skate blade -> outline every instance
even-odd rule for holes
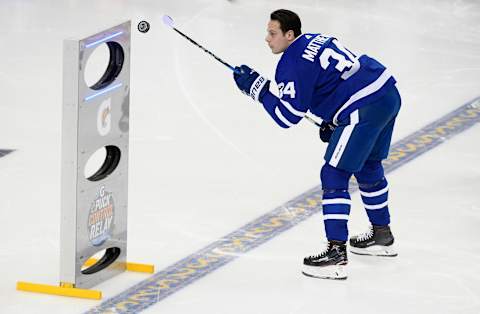
[[[393,245],[388,246],[374,245],[373,246],[365,248],[358,248],[351,246],[349,247],[350,252],[359,255],[377,256],[390,257],[394,257],[398,255]]]
[[[303,265],[303,269],[302,272],[305,276],[323,279],[328,279],[343,280],[347,279],[347,273],[344,265],[335,265],[320,267],[322,266],[315,266]]]

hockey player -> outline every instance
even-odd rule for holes
[[[387,157],[395,120],[401,104],[400,96],[395,85],[396,81],[382,64],[367,55],[357,55],[346,48],[334,37],[316,33],[301,34],[301,22],[298,15],[291,11],[282,9],[272,12],[268,23],[266,41],[274,54],[283,53],[277,66],[275,78],[279,91],[279,98],[269,91],[269,80],[245,65],[236,68],[234,79],[240,90],[262,104],[264,108],[280,127],[287,128],[298,123],[309,111],[323,120],[320,130],[320,139],[329,143],[324,157],[325,161],[320,173],[323,192],[322,205],[325,230],[328,242],[326,247],[320,254],[303,258],[303,274],[320,278],[343,279],[347,278],[345,267],[348,261],[346,247],[348,236],[347,224],[350,211],[349,179],[354,175],[359,185],[361,197],[371,225],[367,233],[350,238],[350,252],[360,254],[382,256],[397,256],[393,246],[394,238],[390,230],[390,218],[388,204],[388,186],[381,161]]]

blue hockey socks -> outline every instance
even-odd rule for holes
[[[335,168],[328,164],[326,164],[322,167],[321,174],[321,179],[323,192],[322,203],[323,214],[326,236],[328,240],[333,240],[345,242],[348,238],[348,229],[347,225],[350,212],[351,201],[348,189],[349,178],[351,177],[352,173],[339,169]]]
[[[368,160],[360,171],[354,174],[359,184],[360,192],[363,203],[369,219],[372,225],[383,226],[390,224],[390,216],[388,206],[388,183],[384,175],[383,167],[380,161],[376,161]]]

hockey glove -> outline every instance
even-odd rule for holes
[[[245,94],[249,96],[255,100],[261,102],[264,95],[269,89],[270,81],[249,67],[245,65],[240,66],[235,68],[236,72],[234,72],[234,79],[239,89]]]
[[[319,136],[322,141],[326,143],[329,142],[332,135],[335,129],[335,126],[329,122],[323,121],[322,122],[319,129]]]

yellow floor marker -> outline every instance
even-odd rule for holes
[[[19,281],[16,286],[16,290],[23,291],[41,293],[47,294],[81,298],[99,300],[102,298],[102,292],[97,290],[75,288],[72,283],[61,283],[57,286],[52,285],[40,284]],[[150,264],[131,263],[127,262],[126,265],[126,270],[128,271],[146,273],[154,273],[154,265]],[[90,258],[85,262],[84,267],[88,267],[94,265],[99,259]]]
[[[73,284],[62,284],[58,286],[31,283],[27,282],[17,282],[16,290],[24,291],[56,295],[82,298],[100,300],[102,297],[102,292],[97,290],[81,289],[73,287]]]
[[[126,265],[126,270],[129,271],[135,272],[150,273],[154,273],[154,265],[150,264],[146,264],[134,263],[127,262]],[[88,267],[93,265],[99,260],[94,258],[90,258],[84,263],[83,267]]]

